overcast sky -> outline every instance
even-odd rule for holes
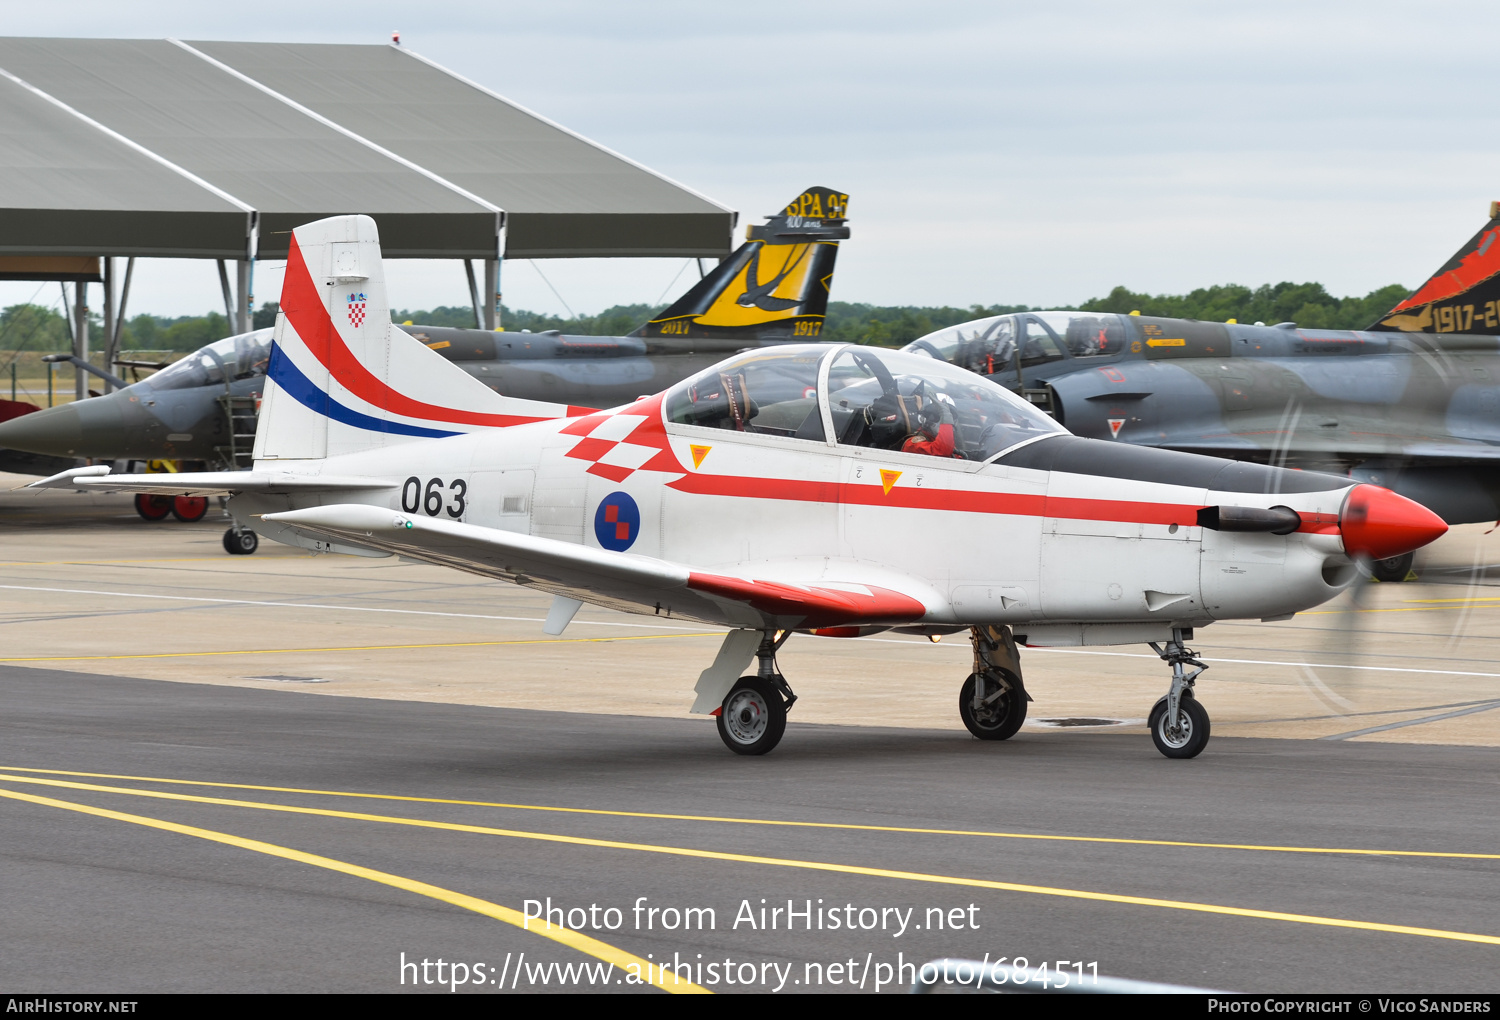
[[[1500,132],[1494,51],[1500,12],[1495,3],[1263,3],[977,2],[706,2],[581,0],[314,4],[268,0],[242,7],[175,0],[0,2],[6,34],[378,43],[400,28],[404,45],[742,212],[741,224],[757,221],[812,183],[849,192],[852,236],[841,251],[834,298],[883,304],[1075,303],[1119,285],[1171,293],[1220,282],[1322,281],[1337,295],[1421,282],[1484,222],[1489,200],[1500,197]],[[682,260],[550,260],[538,264],[570,307],[580,313],[680,292]],[[212,262],[144,264],[131,310],[185,315],[223,306]],[[468,303],[458,263],[392,263],[393,304],[409,307]],[[508,306],[562,312],[563,307],[530,263],[508,263],[504,289]],[[269,266],[257,275],[257,300],[275,300],[280,280]],[[0,304],[27,299],[37,285],[3,284]]]

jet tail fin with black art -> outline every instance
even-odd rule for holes
[[[848,238],[847,195],[820,186],[807,189],[765,224],[747,228],[747,241],[682,297],[632,335],[644,337],[755,339],[767,337],[809,338],[821,335],[840,240]]]
[[[1491,202],[1489,222],[1463,246],[1428,280],[1412,294],[1394,307],[1369,329],[1379,331],[1500,335],[1500,202]]]

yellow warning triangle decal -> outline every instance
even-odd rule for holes
[[[701,467],[701,464],[711,449],[711,446],[694,445],[690,445],[690,449],[694,464],[695,469]]]
[[[903,472],[884,469],[880,469],[880,473],[884,491],[887,496]]]

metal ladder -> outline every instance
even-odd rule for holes
[[[226,468],[231,470],[248,469],[253,466],[253,451],[258,417],[257,400],[254,396],[233,396],[226,395],[218,398],[228,424],[228,443],[215,447],[215,451]]]

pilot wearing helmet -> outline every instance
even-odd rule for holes
[[[873,447],[951,458],[955,453],[955,433],[952,413],[945,400],[929,398],[924,393],[925,387],[919,387],[917,392],[910,395],[886,393],[872,402],[867,411]]]

